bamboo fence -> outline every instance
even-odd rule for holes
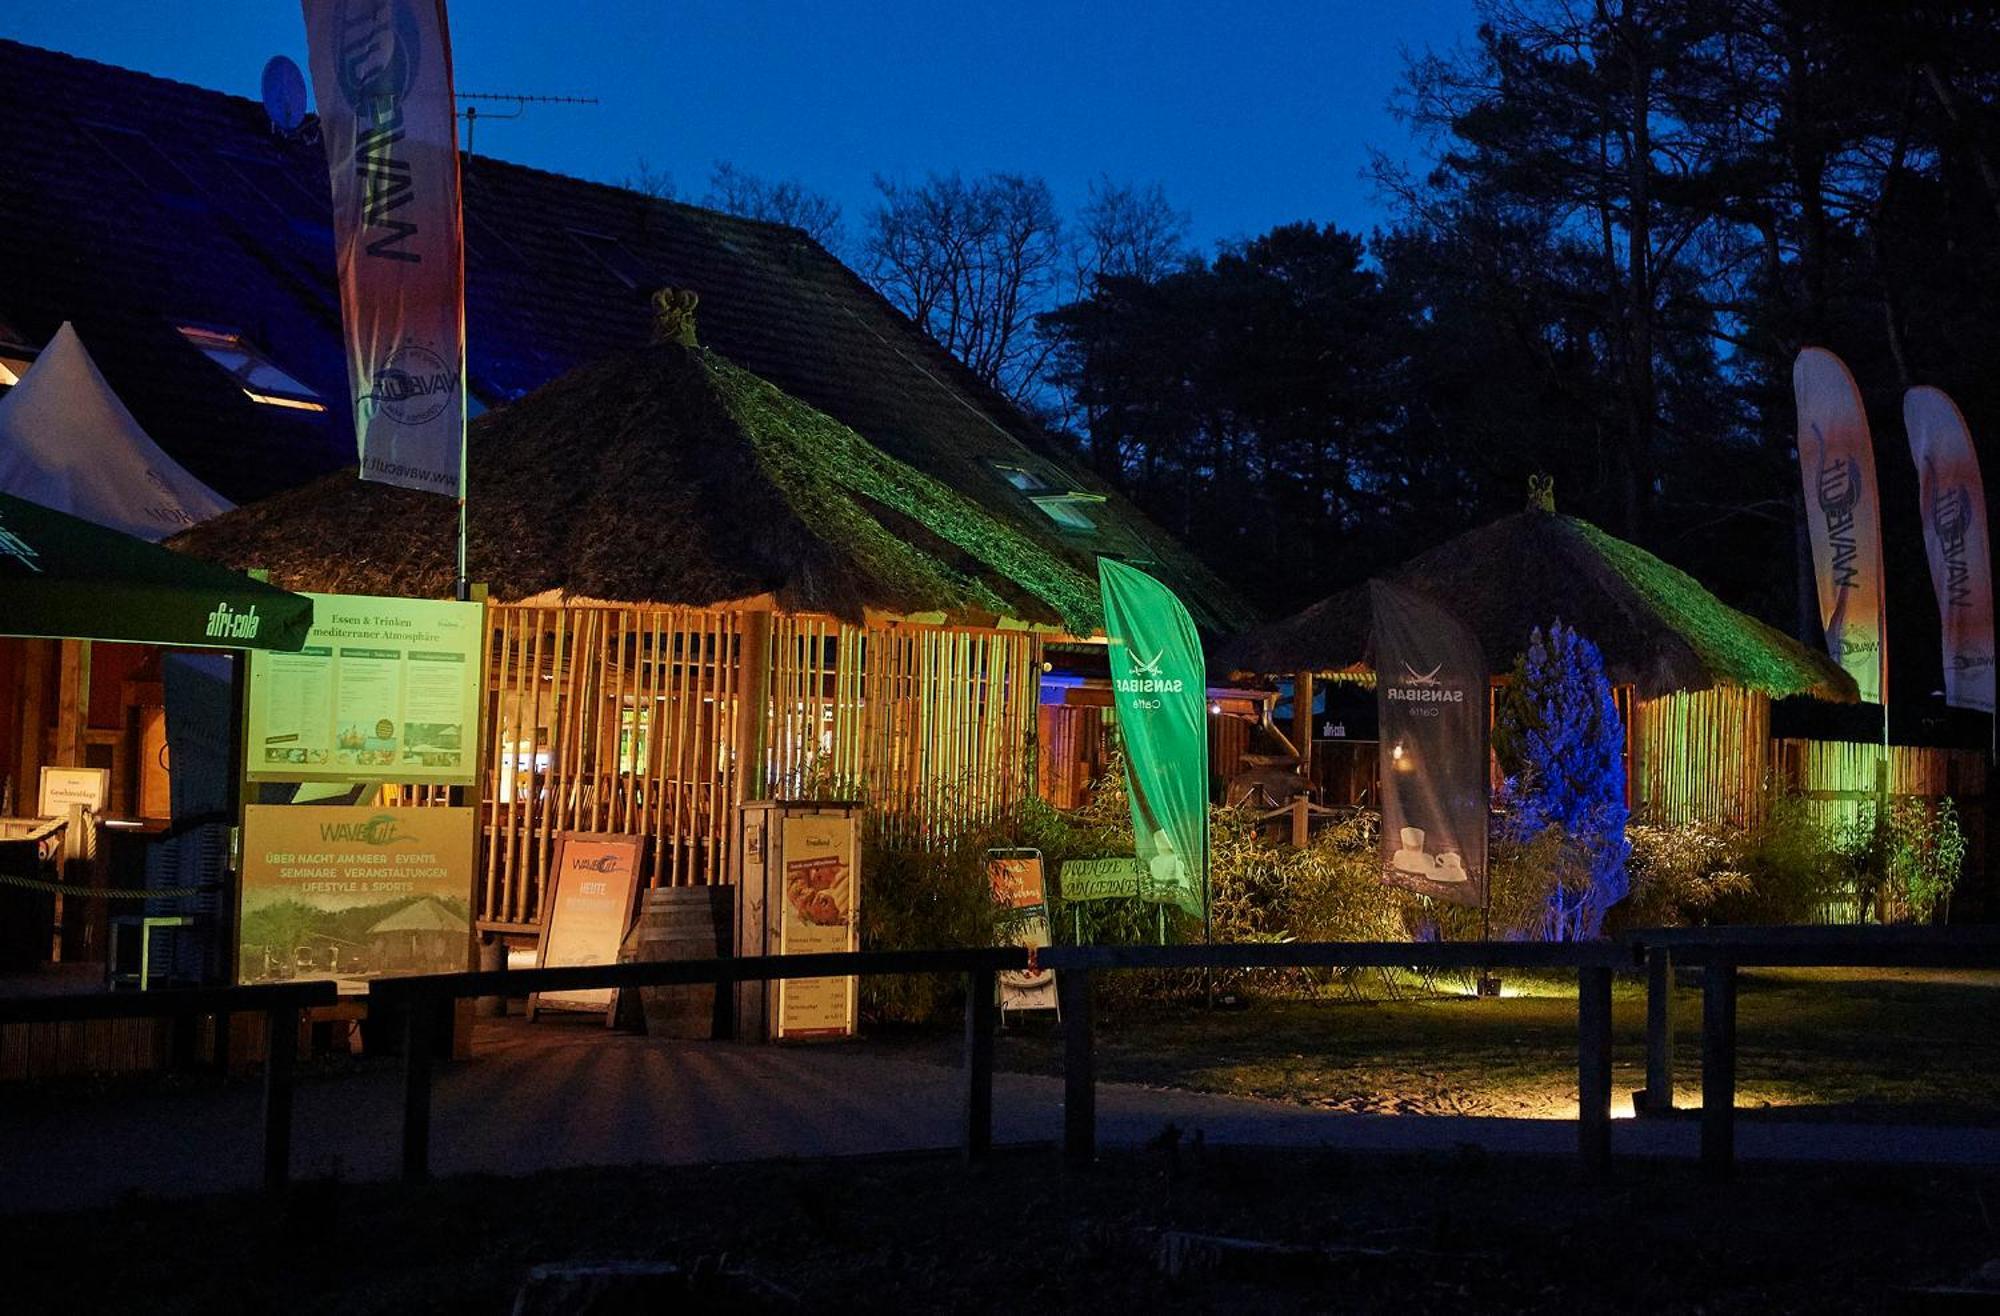
[[[865,802],[876,826],[892,838],[922,842],[998,817],[1025,795],[1039,685],[1040,641],[1023,631],[879,623],[861,627],[818,616],[772,614],[762,671],[745,672],[747,614],[735,611],[629,605],[492,606],[479,916],[487,928],[529,929],[539,920],[539,897],[563,832],[608,832],[645,837],[640,878],[647,887],[730,882],[734,808],[747,798],[854,798]],[[740,721],[758,689],[764,690],[761,736],[745,737]],[[739,760],[747,743],[761,746],[761,760],[746,771]]]

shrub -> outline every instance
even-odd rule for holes
[[[1897,907],[1890,916],[1922,923],[1933,922],[1948,909],[1950,899],[1962,872],[1967,847],[1954,802],[1946,796],[1934,808],[1925,800],[1901,800],[1891,805],[1884,840],[1888,892]]]
[[[1551,853],[1547,908],[1541,931],[1550,941],[1597,937],[1607,911],[1625,896],[1628,886],[1623,728],[1598,650],[1590,641],[1557,620],[1546,633],[1534,631],[1499,708],[1495,738],[1508,779],[1509,832],[1521,842],[1551,834],[1564,842]]]
[[[1628,866],[1630,889],[1617,911],[1619,926],[1627,928],[1698,925],[1708,921],[1718,902],[1750,895],[1750,879],[1741,867],[1741,830],[1717,823],[1698,821],[1678,824],[1632,825],[1626,831],[1632,848]]]

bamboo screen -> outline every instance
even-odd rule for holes
[[[1875,793],[1882,747],[1876,743],[1789,739],[1773,742],[1779,781],[1785,788],[1805,794],[1813,818],[1824,827],[1853,826]],[[1984,796],[1987,780],[1985,757],[1979,751],[1902,745],[1890,747],[1887,789],[1891,797],[1972,799]]]
[[[1026,632],[885,625],[857,628],[831,619],[775,614],[769,629],[761,779],[741,780],[737,764],[746,615],[685,607],[495,605],[491,612],[480,918],[488,926],[528,929],[540,918],[538,897],[563,831],[610,832],[644,837],[640,877],[648,887],[729,882],[733,813],[744,796],[859,797],[890,835],[919,838],[994,817],[1027,792],[1029,739],[1039,692],[1039,642]]]
[[[1735,686],[1720,686],[1697,692],[1678,692],[1634,704],[1631,726],[1635,783],[1631,793],[1633,810],[1644,820],[1659,823],[1678,823],[1698,820],[1748,823],[1760,815],[1768,768],[1770,705],[1767,696]]]
[[[562,831],[612,832],[645,837],[641,877],[651,886],[726,881],[734,780],[738,615],[675,608],[497,606],[491,609],[485,841],[480,903],[483,920],[523,926],[539,918],[538,896]]]
[[[1022,631],[885,625],[858,628],[829,620],[780,614],[773,619],[771,642],[772,718],[766,753],[766,793],[776,797],[851,796],[865,801],[877,825],[897,839],[923,839],[993,819],[1028,792],[1030,740],[1039,699],[1040,655],[1037,639]]]

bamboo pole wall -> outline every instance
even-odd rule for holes
[[[1876,743],[1790,739],[1774,742],[1778,779],[1785,788],[1805,795],[1812,819],[1823,827],[1840,828],[1857,824],[1864,808],[1872,807],[1882,746]],[[1933,800],[1949,797],[1962,801],[1983,797],[1987,787],[1986,756],[1975,750],[1896,745],[1889,748],[1888,795]]]
[[[764,761],[745,775],[737,769],[743,613],[644,606],[500,604],[492,608],[479,917],[487,928],[529,930],[540,920],[540,896],[561,832],[607,832],[645,837],[640,878],[648,887],[729,882],[734,809],[745,797],[860,798],[890,836],[923,841],[999,816],[1024,796],[1029,778],[1027,756],[1039,693],[1040,641],[1025,632],[886,624],[857,627],[826,617],[774,614],[769,647]]]
[[[1631,795],[1634,813],[1652,823],[1679,823],[1697,820],[1751,823],[1761,815],[1769,767],[1770,703],[1765,695],[1733,686],[1720,686],[1697,692],[1679,692],[1633,704],[1631,734],[1636,780]]]
[[[479,916],[488,926],[529,927],[540,918],[539,898],[561,832],[610,832],[645,837],[640,880],[649,885],[688,885],[726,880],[735,789],[733,757],[736,617],[730,613],[674,608],[498,605],[492,608],[484,838]]]

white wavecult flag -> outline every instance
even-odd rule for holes
[[[1858,389],[1840,358],[1822,348],[1807,347],[1794,364],[1793,380],[1798,412],[1798,448],[1820,609],[1830,655],[1854,678],[1863,702],[1883,703],[1887,692],[1887,659],[1880,512],[1871,436]]]
[[[1920,482],[1920,501],[1925,544],[1941,620],[1943,647],[1943,674],[1947,705],[1992,713],[1995,708],[1994,629],[1990,550],[1983,486],[1974,446],[1961,412],[1945,392],[1929,387],[1910,388],[1904,398],[1904,419]]]
[[[459,169],[448,36],[443,0],[303,0],[313,86],[330,170],[334,235],[362,478],[462,497],[464,436],[463,353],[463,275]]]

